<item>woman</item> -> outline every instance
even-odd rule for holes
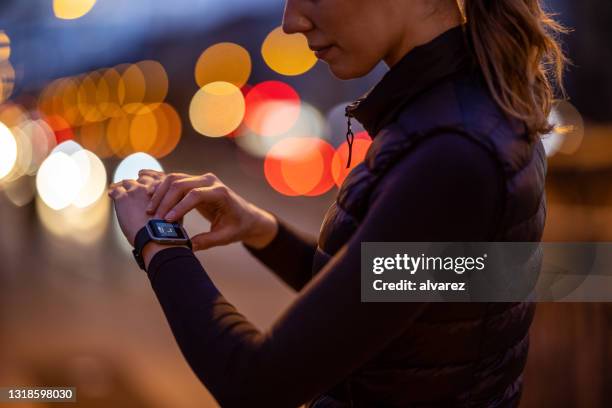
[[[535,306],[531,303],[360,303],[360,243],[366,241],[540,241],[546,215],[544,190],[545,156],[539,135],[549,131],[548,118],[553,90],[549,78],[560,81],[564,58],[552,35],[562,31],[542,10],[537,0],[468,0],[462,5],[453,0],[287,0],[283,23],[285,33],[304,33],[317,56],[327,62],[335,77],[346,79],[365,75],[382,59],[390,67],[388,74],[366,95],[347,107],[347,115],[360,121],[374,139],[365,161],[351,171],[325,218],[317,241],[301,235],[277,217],[241,198],[212,174],[197,176],[142,171],[138,181],[124,181],[111,189],[120,223],[129,241],[151,216],[175,221],[194,208],[211,222],[211,230],[192,237],[194,251],[238,241],[300,294],[267,333],[261,333],[224,299],[189,248],[147,244],[143,252],[149,278],[180,347],[190,366],[222,406],[294,407],[307,402],[308,407],[518,406],[522,387],[522,374],[528,350],[528,332]]]

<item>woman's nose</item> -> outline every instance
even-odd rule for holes
[[[287,0],[285,6],[282,25],[283,31],[287,34],[301,33],[309,31],[313,28],[313,23],[300,11],[299,2],[304,0]]]

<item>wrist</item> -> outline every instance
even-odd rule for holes
[[[184,245],[164,245],[156,243],[157,242],[150,241],[143,247],[142,251],[142,255],[145,265],[145,269],[148,270],[150,262],[157,253],[165,249],[176,247],[182,247],[189,248]]]
[[[271,213],[257,208],[254,214],[254,219],[248,235],[241,240],[246,245],[256,249],[261,249],[268,245],[275,237],[278,231],[278,221]]]

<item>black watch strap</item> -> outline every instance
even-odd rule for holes
[[[145,263],[144,259],[142,255],[142,251],[146,244],[150,242],[150,241],[154,241],[150,235],[148,229],[146,225],[137,232],[134,241],[134,248],[132,252],[136,261],[138,265],[142,270],[146,271]],[[187,239],[187,241],[183,244],[192,249],[192,245],[191,240]]]
[[[145,226],[139,230],[136,235],[134,241],[134,248],[132,252],[136,261],[138,265],[141,269],[146,271],[144,259],[142,255],[142,250],[146,244],[153,240],[150,236],[146,226]]]

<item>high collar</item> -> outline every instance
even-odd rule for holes
[[[459,72],[468,67],[471,60],[463,26],[457,26],[443,33],[428,43],[415,47],[403,56],[382,78],[377,84],[362,96],[347,106],[346,111],[347,116],[356,118],[364,127],[371,137],[375,137],[382,128],[392,122],[396,116],[413,98],[441,80]]]

